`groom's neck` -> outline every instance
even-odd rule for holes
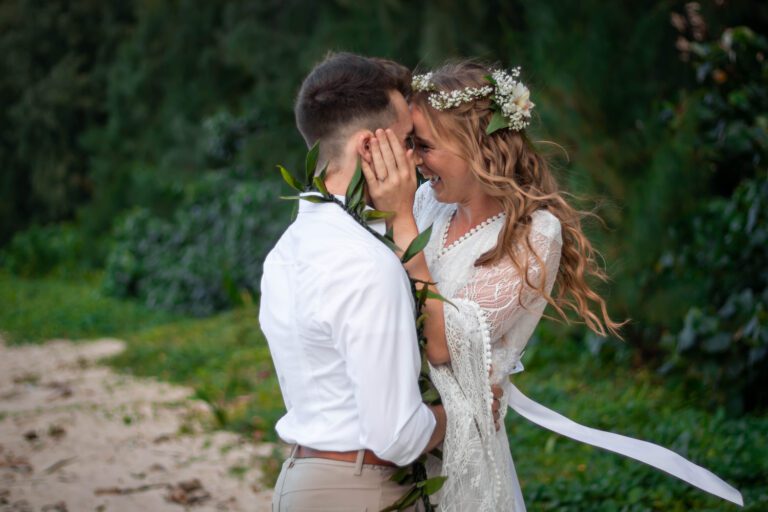
[[[356,158],[346,158],[341,161],[333,161],[329,162],[325,183],[328,190],[331,194],[340,195],[345,195],[350,182],[354,174],[356,163]]]

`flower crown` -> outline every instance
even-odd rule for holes
[[[434,108],[441,111],[457,107],[462,104],[490,96],[495,112],[486,130],[489,135],[498,130],[506,128],[519,132],[530,124],[531,111],[535,105],[530,100],[530,91],[523,83],[518,80],[520,73],[520,67],[515,67],[508,72],[503,70],[495,70],[489,75],[484,78],[491,84],[479,87],[470,87],[448,91],[440,91],[432,81],[433,72],[414,76],[412,80],[412,86],[415,91],[428,92],[428,102]]]

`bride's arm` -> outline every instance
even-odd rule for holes
[[[417,181],[412,156],[412,150],[404,151],[392,130],[377,130],[376,137],[371,138],[370,161],[362,160],[362,168],[373,203],[379,209],[396,213],[389,223],[393,231],[394,243],[404,251],[419,234],[413,211],[414,198],[417,186]],[[443,303],[435,299],[427,299],[423,311],[426,316],[424,332],[427,341],[426,348],[427,357],[430,363],[435,366],[450,362],[450,355],[446,341]],[[405,269],[411,278],[426,282],[433,282],[422,251],[405,264]],[[439,293],[434,285],[430,285],[432,290]],[[417,288],[425,286],[418,283]]]

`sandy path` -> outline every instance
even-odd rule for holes
[[[0,340],[0,512],[21,511],[140,511],[144,512],[193,510],[250,511],[270,510],[271,491],[261,484],[261,462],[272,454],[274,445],[251,443],[232,433],[205,429],[211,414],[205,402],[189,399],[191,389],[165,383],[118,374],[96,361],[124,350],[124,342],[108,339],[78,343],[56,340],[43,345],[7,346]]]

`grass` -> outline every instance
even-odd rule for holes
[[[285,411],[265,340],[259,331],[256,307],[251,306],[199,320],[149,310],[135,303],[103,297],[98,291],[98,275],[78,283],[54,279],[30,280],[0,274],[0,327],[14,343],[35,342],[53,337],[86,338],[109,335],[126,339],[129,348],[110,363],[124,371],[188,385],[213,406],[219,426],[267,440],[275,440],[274,423]],[[548,328],[539,331],[539,339],[528,350],[524,361],[527,369],[514,380],[528,396],[584,424],[662,444],[717,473],[744,492],[748,511],[768,510],[768,448],[764,439],[768,428],[768,416],[729,418],[722,412],[708,412],[697,405],[704,402],[688,396],[650,371],[631,368],[628,348],[609,346],[597,357],[567,331]],[[509,412],[506,421],[513,454],[529,510],[586,511],[704,510],[723,511],[739,509],[643,465],[550,433]]]
[[[20,278],[0,271],[0,329],[9,343],[38,342],[54,338],[80,339],[99,337],[122,337],[150,326],[172,322],[180,317],[168,313],[150,310],[136,303],[103,296],[99,290],[100,274],[92,274],[75,281],[55,278],[39,279]]]

